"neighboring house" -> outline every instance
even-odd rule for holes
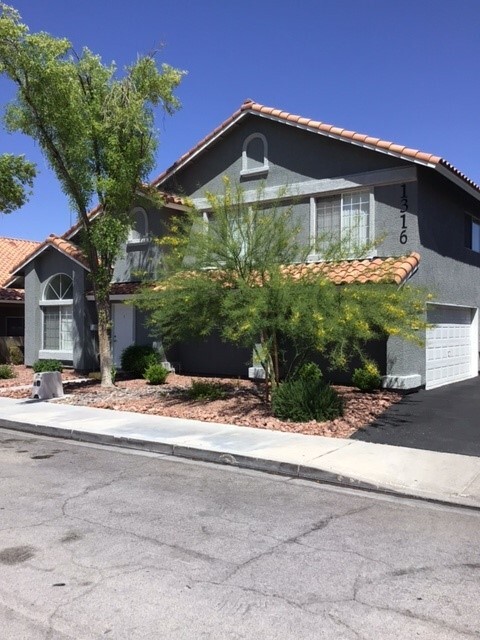
[[[23,351],[24,329],[24,297],[23,282],[21,278],[12,283],[12,277],[11,270],[14,264],[30,253],[40,243],[32,241],[1,237],[0,242],[0,362],[5,362],[8,357],[8,348],[15,345]]]
[[[324,234],[352,234],[359,245],[382,236],[383,241],[366,260],[351,260],[332,266],[321,261],[321,247],[309,257],[308,265],[291,268],[325,269],[336,283],[376,280],[387,269],[399,286],[410,279],[414,284],[428,288],[435,297],[435,304],[429,305],[428,320],[436,326],[428,329],[424,349],[393,337],[373,347],[388,386],[403,388],[435,387],[478,375],[478,309],[480,305],[480,188],[442,158],[247,101],[241,108],[152,182],[162,193],[185,195],[207,217],[210,209],[204,192],[222,192],[222,175],[243,184],[247,201],[256,197],[258,185],[263,184],[265,201],[276,199],[279,188],[285,188],[285,198],[294,197],[293,215],[308,242]],[[16,268],[15,273],[25,276],[26,298],[26,364],[31,364],[38,357],[58,357],[78,368],[95,367],[95,320],[88,282],[88,270],[78,252],[78,225],[59,238],[51,237]],[[141,313],[122,303],[132,294],[140,272],[150,272],[158,256],[158,247],[152,244],[152,236],[159,235],[172,209],[182,210],[182,200],[171,194],[160,211],[141,201],[134,212],[136,223],[122,258],[116,266],[111,295],[113,315],[113,354],[117,363],[122,349],[130,343],[150,341]],[[213,338],[205,343],[178,344],[169,357],[184,371],[206,374],[246,375],[250,355],[247,350],[236,349]]]

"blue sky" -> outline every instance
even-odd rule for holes
[[[235,111],[246,98],[281,109],[440,155],[480,183],[480,126],[478,62],[480,58],[480,3],[475,0],[300,0],[296,2],[276,0],[202,0],[155,1],[57,0],[19,0],[12,2],[32,31],[45,31],[69,38],[77,49],[87,46],[108,62],[114,59],[120,68],[135,59],[137,55],[163,45],[159,60],[189,71],[178,93],[184,108],[172,117],[159,116],[160,144],[155,176]],[[0,132],[0,152],[23,153],[38,164],[39,173],[30,202],[22,210],[0,217],[0,235],[39,240],[51,233],[62,233],[76,219],[37,148],[26,137]],[[11,85],[0,79],[0,105],[13,96]]]

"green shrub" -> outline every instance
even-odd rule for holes
[[[158,363],[158,354],[150,345],[131,345],[122,352],[121,359],[121,370],[134,378],[141,378],[148,367],[152,364]]]
[[[149,384],[154,385],[164,384],[169,373],[169,370],[165,368],[162,364],[158,363],[153,363],[148,366],[143,375]]]
[[[307,363],[292,378],[279,385],[272,393],[272,409],[273,415],[281,419],[296,422],[306,422],[312,420],[320,422],[331,420],[343,415],[343,399],[331,386],[323,381],[322,374],[318,366],[312,363]]]
[[[45,359],[47,360],[37,360],[33,365],[33,370],[35,373],[56,371],[63,372],[63,364],[59,360],[49,359],[51,360]]]
[[[225,388],[220,383],[201,379],[192,381],[191,386],[188,392],[191,399],[196,400],[207,400],[212,401],[224,398],[226,394]]]
[[[9,364],[16,365],[20,365],[24,363],[24,356],[22,350],[16,345],[12,345],[8,347],[8,360]]]
[[[0,379],[10,379],[16,377],[16,373],[13,369],[11,365],[7,364],[1,364],[0,367]]]
[[[363,366],[363,367],[355,369],[352,378],[352,383],[362,391],[370,391],[377,389],[381,386],[381,376],[378,367],[374,361],[366,361]]]

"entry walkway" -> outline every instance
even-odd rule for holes
[[[52,401],[37,401],[0,398],[0,426],[31,433],[156,452],[160,454],[171,455],[232,465],[280,474],[368,489],[380,490],[480,508],[480,458],[348,440],[279,432],[231,425],[67,405]]]

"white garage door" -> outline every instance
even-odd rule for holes
[[[472,326],[473,310],[468,308],[436,305],[429,305],[427,316],[428,322],[436,326],[427,329],[426,342],[426,388],[429,389],[456,382],[472,377],[476,375],[476,365],[473,355],[476,343],[473,333]]]

